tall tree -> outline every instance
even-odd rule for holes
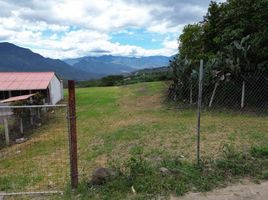
[[[183,58],[187,57],[187,59],[189,59],[193,61],[193,64],[197,63],[200,58],[202,57],[203,47],[203,28],[201,24],[190,24],[186,26],[185,26],[182,33],[179,38],[179,53],[181,58]]]

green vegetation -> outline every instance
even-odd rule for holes
[[[172,79],[171,78],[171,72],[169,68],[167,67],[158,67],[160,68],[145,69],[136,71],[129,74],[124,75],[112,75],[104,77],[100,79],[87,81],[83,81],[77,82],[77,87],[89,87],[110,86],[116,86],[133,84],[143,82],[163,81]]]
[[[173,70],[173,82],[170,87],[170,98],[175,100],[186,101],[191,104],[197,101],[197,78],[200,58],[205,61],[204,92],[204,104],[210,107],[217,104],[221,107],[231,106],[229,107],[243,108],[247,106],[257,108],[266,108],[268,85],[267,79],[268,75],[268,48],[266,44],[268,36],[268,28],[266,20],[268,16],[267,8],[268,4],[267,0],[227,0],[227,2],[221,3],[211,2],[203,22],[185,26],[183,32],[179,37],[179,49],[178,54],[171,63],[170,65]]]
[[[228,181],[246,176],[254,177],[256,178],[261,177],[265,178],[267,173],[265,170],[262,175],[262,171],[268,167],[268,160],[258,159],[251,154],[247,154],[235,151],[232,146],[226,145],[223,148],[223,153],[219,159],[213,160],[207,160],[202,163],[202,166],[198,167],[186,161],[181,156],[173,157],[166,154],[161,156],[157,161],[147,160],[141,147],[135,146],[130,150],[131,154],[130,158],[120,164],[115,165],[111,162],[111,167],[120,171],[120,175],[118,177],[111,179],[107,179],[103,185],[99,186],[91,186],[86,182],[80,184],[78,190],[73,194],[69,191],[67,191],[65,199],[79,197],[78,199],[154,199],[160,196],[166,197],[172,194],[180,196],[190,190],[195,191],[208,191]],[[166,172],[162,172],[158,169],[164,168],[169,170]],[[266,151],[266,156],[268,156]]]
[[[211,189],[214,185],[221,185],[234,178],[249,176],[256,178],[266,177],[265,167],[267,163],[266,152],[264,147],[268,145],[268,116],[260,116],[223,111],[204,112],[202,116],[201,139],[201,153],[204,164],[200,169],[195,166],[195,147],[196,109],[182,109],[173,104],[165,102],[165,92],[169,83],[161,82],[150,82],[123,86],[107,87],[77,88],[76,93],[77,107],[78,143],[80,184],[77,193],[71,195],[69,190],[65,195],[66,199],[147,199],[159,195],[167,195],[171,193],[181,195],[189,190],[204,191]],[[26,191],[64,189],[69,181],[68,170],[68,142],[64,109],[51,114],[51,120],[36,130],[28,142],[0,150],[0,191]],[[95,168],[100,166],[117,168],[123,173],[115,179],[108,181],[102,186],[89,187],[88,182],[91,174]],[[222,148],[224,144],[228,144],[235,149],[234,158],[227,156],[233,149]],[[158,171],[160,167],[165,167],[171,170],[171,174],[164,175]],[[136,194],[132,193],[131,186],[136,190]]]

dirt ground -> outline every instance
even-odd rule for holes
[[[178,197],[171,197],[170,200],[268,200],[268,181],[264,182],[260,184],[255,184],[251,182],[246,181],[246,183],[241,183],[229,186],[225,188],[219,189],[214,190],[206,193],[187,193],[185,196],[177,198]]]
[[[175,197],[171,196],[170,200],[268,200],[268,181],[257,184],[247,181],[249,180],[245,180],[241,183],[232,185],[225,188],[217,189],[209,192],[203,193],[194,193],[192,192],[188,193],[182,197]],[[36,195],[38,196],[30,196],[29,197],[24,199],[34,199],[38,200],[49,199],[54,196],[40,196]],[[0,200],[11,199],[13,199],[9,197],[3,198],[0,192]],[[15,199],[21,199],[18,195]]]

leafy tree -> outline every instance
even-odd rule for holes
[[[199,62],[199,59],[201,59],[203,54],[203,28],[201,24],[190,24],[186,26],[185,26],[182,33],[179,38],[179,53],[181,58],[186,58],[190,60],[192,60],[193,63],[191,64],[195,64]]]
[[[217,53],[217,52],[222,51],[221,38],[222,33],[223,29],[222,14],[224,11],[224,4],[219,4],[216,2],[211,1],[208,11],[205,17],[204,18],[203,24],[204,34],[203,36],[204,48],[205,53],[207,54],[209,58]]]
[[[124,79],[124,76],[120,75],[111,75],[109,76],[103,77],[101,80],[103,86],[113,86],[117,84],[115,83]]]
[[[182,100],[188,95],[181,93],[182,88],[192,88],[193,74],[197,74],[198,63],[201,58],[206,60],[204,86],[208,88],[211,95],[209,95],[209,107],[213,103],[218,86],[224,84],[228,85],[227,82],[231,81],[229,86],[240,88],[242,83],[241,107],[244,107],[245,93],[245,81],[250,82],[249,80],[259,83],[267,80],[268,72],[268,25],[267,21],[268,17],[268,0],[228,0],[224,3],[211,2],[209,6],[208,11],[202,23],[190,24],[185,26],[182,33],[179,38],[179,54],[170,64],[173,70],[173,83],[171,87],[176,95]],[[235,89],[235,95],[239,97],[239,89]],[[265,94],[261,94],[260,99],[266,99]],[[252,89],[247,89],[248,94],[253,93]],[[228,90],[225,85],[225,94]],[[187,64],[186,60],[191,61]]]

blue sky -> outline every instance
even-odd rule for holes
[[[177,53],[178,44],[177,39],[186,24],[201,21],[207,10],[210,0],[102,0],[56,0],[58,1],[50,0],[43,1],[37,0],[0,0],[0,42],[11,42],[17,45],[28,48],[47,57],[58,58],[71,58],[80,57],[88,55],[98,56],[106,54],[129,56],[172,55]]]
[[[158,49],[163,48],[163,46],[162,41],[167,37],[172,37],[172,35],[170,34],[162,34],[154,33],[150,32],[143,28],[135,29],[128,28],[123,31],[119,32],[112,32],[110,36],[111,36],[111,41],[114,42],[118,42],[122,45],[136,45],[142,47],[146,49]]]

